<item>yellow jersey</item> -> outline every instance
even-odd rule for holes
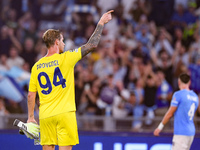
[[[81,52],[81,48],[78,48],[78,49],[67,51],[63,53],[59,54],[55,54],[51,56],[42,58],[37,62],[36,62],[32,68],[31,72],[31,76],[29,86],[29,91],[32,92],[38,92],[39,96],[40,103],[39,112],[39,118],[42,119],[53,116],[63,113],[76,110],[75,102],[74,79],[74,67],[77,62],[82,58]]]

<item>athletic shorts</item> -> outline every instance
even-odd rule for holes
[[[173,138],[172,150],[190,150],[190,148],[194,138],[194,136],[190,136],[178,135],[174,135]]]
[[[40,119],[40,140],[41,145],[53,145],[66,146],[79,144],[78,132],[77,125],[76,117],[76,113],[73,111],[74,112],[69,112],[60,114],[58,115],[43,119]]]

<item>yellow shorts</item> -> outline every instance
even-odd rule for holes
[[[76,117],[76,113],[73,111],[74,112],[69,112],[60,114],[58,115],[43,119],[40,119],[40,131],[41,145],[53,145],[66,146],[79,144],[78,132],[77,125]]]

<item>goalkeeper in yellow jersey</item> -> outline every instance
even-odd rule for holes
[[[59,145],[59,150],[71,150],[73,145],[75,145],[79,143],[77,124],[75,110],[76,112],[75,103],[74,78],[74,67],[77,62],[98,46],[104,25],[112,19],[111,13],[114,11],[112,10],[102,15],[102,16],[98,23],[96,28],[94,32],[86,44],[76,49],[63,52],[65,45],[63,41],[63,37],[62,33],[58,30],[50,29],[46,31],[43,35],[43,40],[47,47],[48,51],[46,55],[33,65],[31,72],[31,75],[29,87],[28,100],[28,118],[27,122],[37,123],[34,118],[34,112],[36,93],[38,92],[39,97],[40,101],[39,116],[40,128],[40,134],[41,144],[44,150],[55,150],[55,145]]]

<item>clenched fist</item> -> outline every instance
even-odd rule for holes
[[[161,131],[160,129],[156,128],[154,131],[154,136],[159,136],[159,135]]]

